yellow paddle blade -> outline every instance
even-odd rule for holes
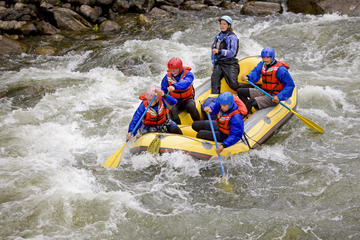
[[[127,142],[125,142],[119,150],[113,154],[105,161],[104,166],[106,167],[113,168],[117,168],[120,162],[122,153],[124,148],[125,147]]]
[[[296,111],[291,110],[292,113],[298,117],[299,117],[302,122],[309,127],[321,133],[324,133],[324,129],[315,123],[311,120],[303,116],[298,113],[294,112]]]
[[[147,151],[155,156],[157,156],[159,153],[161,141],[159,136],[157,134],[155,137],[149,145]]]
[[[221,179],[220,185],[221,189],[222,189],[226,192],[231,192],[233,191],[233,187],[231,183],[229,181],[225,176],[222,176]]]

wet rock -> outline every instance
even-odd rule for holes
[[[102,14],[102,9],[100,7],[96,7],[94,8],[88,5],[82,5],[80,8],[80,13],[84,16],[91,20],[91,22],[95,23],[100,15]]]
[[[162,5],[160,8],[168,12],[175,13],[179,13],[181,12],[180,9],[179,9],[176,7],[166,5]]]
[[[142,13],[145,12],[149,12],[155,5],[155,0],[133,0],[132,2],[131,0],[130,8],[136,10],[134,11]]]
[[[159,5],[167,5],[175,7],[179,7],[181,5],[186,1],[183,0],[156,0],[156,4]]]
[[[55,7],[53,8],[48,9],[50,13],[52,13],[57,25],[60,29],[72,31],[82,31],[91,29],[92,25],[81,16],[75,12],[71,10],[66,8]]]
[[[169,17],[170,15],[167,11],[160,9],[156,7],[154,7],[149,13],[149,15],[157,17]]]
[[[204,3],[210,6],[220,6],[221,5],[223,1],[221,0],[205,0]]]
[[[28,49],[27,46],[15,40],[13,40],[2,35],[0,35],[0,53],[1,55],[6,54],[20,54],[26,52],[27,52]]]
[[[55,27],[49,23],[44,21],[41,21],[36,23],[36,26],[38,30],[41,34],[50,35],[52,35],[58,33],[60,30]]]
[[[120,31],[120,26],[116,22],[109,20],[107,20],[103,22],[100,25],[99,31],[100,30],[102,32],[116,32]]]
[[[318,14],[333,13],[338,12],[342,14],[346,14],[352,16],[360,16],[360,5],[359,0],[348,0],[346,1],[330,0],[287,0],[287,4],[288,10],[297,13],[314,14]]]
[[[184,5],[183,4],[183,9],[187,10],[191,10],[200,11],[205,9],[209,7],[208,6],[204,4],[198,3],[194,1],[186,1]]]
[[[33,35],[39,32],[38,31],[38,30],[34,23],[30,22],[26,24],[21,27],[20,30],[24,35]]]
[[[138,16],[137,23],[141,25],[146,25],[151,23],[151,22],[144,14],[141,14]]]
[[[113,11],[121,13],[127,12],[130,7],[130,3],[126,0],[116,0],[112,8]]]
[[[234,9],[238,7],[236,3],[234,2],[227,1],[223,1],[221,5],[219,5],[225,9]]]
[[[0,9],[0,19],[4,21],[14,21],[12,20],[21,21],[29,21],[33,19],[36,19],[36,15],[37,16],[34,10],[28,5],[21,3],[16,3],[14,7],[12,8],[4,8]]]
[[[97,3],[101,5],[108,5],[112,4],[113,0],[96,0],[96,4]]]
[[[53,34],[55,35],[51,35],[51,39],[54,41],[58,42],[62,41],[65,37],[63,35],[57,34]]]
[[[256,1],[252,1],[246,3],[241,10],[241,14],[253,16],[265,16],[275,14],[282,13],[282,8],[280,4],[279,3],[265,2]]]
[[[1,21],[0,19],[0,30],[9,31],[20,30],[22,26],[26,25],[28,23],[25,21],[14,21],[16,20],[8,21]]]
[[[36,47],[35,52],[36,54],[41,55],[48,56],[52,56],[56,55],[57,50],[55,50],[57,49],[51,46],[42,46],[37,48]]]
[[[9,88],[5,93],[0,95],[0,98],[6,97],[11,98],[13,99],[12,103],[16,106],[21,107],[33,107],[40,101],[43,96],[45,96],[46,92],[51,92],[51,90],[48,90],[43,87],[25,86],[19,86],[17,87]]]

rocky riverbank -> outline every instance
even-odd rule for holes
[[[159,19],[170,18],[174,15],[186,12],[193,12],[206,11],[210,8],[231,9],[238,10],[240,14],[256,16],[264,16],[274,14],[281,14],[284,10],[284,6],[289,11],[297,13],[314,14],[320,14],[337,12],[354,16],[360,16],[360,4],[358,0],[348,0],[340,2],[336,0],[264,0],[258,1],[236,0],[116,0],[8,0],[0,2],[0,54],[12,54],[31,53],[43,55],[56,55],[60,53],[56,47],[50,45],[31,47],[26,40],[34,36],[50,36],[52,40],[60,41],[69,35],[87,33],[115,34],[121,32],[124,21],[129,15],[137,17],[129,17],[129,21],[136,21],[136,24],[145,26],[151,24]]]

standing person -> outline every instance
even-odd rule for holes
[[[218,154],[223,151],[223,149],[233,145],[237,143],[242,137],[244,130],[244,124],[242,116],[248,114],[245,105],[236,96],[236,100],[231,92],[225,92],[220,94],[216,101],[205,107],[204,111],[208,113],[212,113],[216,114],[216,121],[212,120],[215,132],[216,137],[219,143],[222,142],[216,150]],[[208,140],[214,140],[210,125],[209,120],[200,120],[202,121],[197,121],[192,124],[192,128],[197,132],[198,132],[196,137]]]
[[[166,76],[162,79],[161,86],[162,91],[166,94],[168,94],[177,100],[177,104],[171,108],[170,113],[170,118],[178,124],[181,124],[179,113],[185,110],[190,114],[193,121],[196,121],[200,119],[199,113],[196,107],[196,104],[194,100],[195,92],[193,85],[194,76],[192,72],[190,67],[184,66],[181,59],[177,57],[169,59],[168,68]]]
[[[182,134],[182,132],[175,122],[168,118],[169,113],[168,106],[175,105],[177,102],[177,100],[170,96],[165,94],[163,91],[153,86],[148,88],[146,93],[140,95],[139,99],[142,101],[134,114],[132,119],[129,125],[128,132],[126,139],[128,140],[132,138],[136,133],[139,130],[142,135],[148,132],[167,132],[171,133]],[[139,125],[132,135],[131,133],[145,111],[155,94],[157,94],[156,98],[152,103],[150,107],[142,120],[142,124]]]
[[[273,99],[263,93],[259,90],[255,88],[240,88],[236,91],[239,97],[246,105],[249,112],[253,106],[256,109],[261,109],[278,104],[279,102],[287,99],[291,97],[295,86],[294,82],[291,76],[288,71],[290,67],[285,63],[275,59],[275,50],[270,47],[265,47],[261,52],[262,61],[247,75],[242,77],[243,81],[247,82],[248,80],[254,83],[258,82],[261,77],[262,81],[261,88],[274,97]]]
[[[238,60],[236,56],[238,52],[239,45],[239,41],[236,35],[233,31],[232,24],[232,19],[228,16],[222,16],[219,20],[220,24],[220,28],[221,32],[216,35],[213,42],[212,47],[212,53],[211,57],[213,64],[213,71],[211,77],[211,94],[219,94],[221,87],[221,79],[224,77],[226,81],[230,88],[236,91],[239,86],[238,81],[239,67]]]

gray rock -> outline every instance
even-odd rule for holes
[[[44,21],[41,21],[36,23],[36,26],[38,30],[41,34],[49,35],[53,35],[58,33],[60,30],[55,27],[49,23]]]
[[[6,37],[2,35],[0,35],[0,54],[3,55],[20,54],[26,52],[27,52],[28,48],[27,46],[19,42]]]
[[[101,8],[92,8],[91,6],[87,5],[82,5],[80,8],[80,13],[84,16],[91,20],[91,22],[95,23],[102,12],[101,13]]]
[[[55,7],[48,10],[53,14],[53,15],[57,25],[60,29],[72,31],[81,31],[88,30],[92,28],[92,25],[81,16],[75,12],[70,9],[57,7]]]
[[[23,26],[28,23],[24,21],[14,21],[16,20],[8,21],[1,21],[0,19],[0,30],[11,31],[16,30],[20,30],[22,26]]]
[[[39,32],[38,31],[38,30],[34,23],[30,22],[27,23],[20,28],[20,31],[25,35],[33,35]]]
[[[35,49],[35,53],[39,55],[49,56],[53,56],[56,55],[57,49],[51,46],[43,46],[39,47]]]
[[[116,32],[120,31],[120,26],[116,22],[109,20],[107,20],[103,22],[100,25],[99,30],[102,32]]]
[[[161,17],[166,17],[170,16],[168,12],[164,10],[160,9],[156,7],[155,7],[148,13],[152,16]]]
[[[255,16],[265,16],[275,14],[282,13],[282,8],[280,4],[278,3],[263,2],[257,1],[250,1],[252,2],[247,2],[242,8],[241,10],[241,14]]]
[[[303,1],[297,0],[287,0],[287,6],[289,11],[297,13],[314,14],[318,14],[333,13],[338,12],[342,14],[346,14],[352,16],[360,16],[360,4],[359,0],[347,0],[343,1],[333,0],[301,0]]]

